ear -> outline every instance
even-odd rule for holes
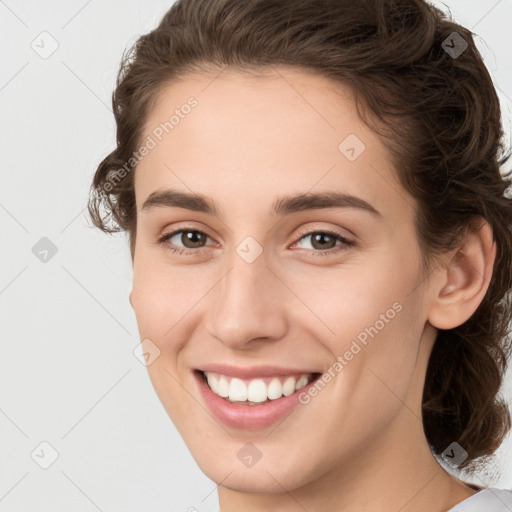
[[[134,290],[130,291],[129,296],[129,301],[132,308],[133,308],[133,302],[132,297],[133,291]]]
[[[463,324],[476,310],[483,299],[488,288],[492,275],[496,253],[496,245],[493,241],[492,229],[484,219],[480,218],[481,223],[479,227],[469,227],[467,234],[463,243],[458,249],[442,272],[439,283],[434,291],[435,295],[427,318],[431,325],[440,329],[451,329]]]

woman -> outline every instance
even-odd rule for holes
[[[512,492],[463,481],[452,474],[459,470],[476,471],[501,443],[510,426],[510,412],[498,393],[511,349],[507,329],[511,319],[512,257],[512,201],[499,168],[505,161],[498,97],[470,32],[422,0],[376,0],[356,3],[343,0],[185,0],[176,2],[153,31],[141,37],[123,60],[113,98],[118,146],[100,163],[93,180],[89,210],[94,224],[106,232],[125,230],[129,235],[134,274],[130,302],[135,311],[149,375],[160,400],[204,473],[217,483],[221,512],[268,510],[419,512],[512,510]]]

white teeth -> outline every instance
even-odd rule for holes
[[[267,400],[267,387],[263,380],[259,379],[255,379],[250,382],[248,387],[247,396],[247,400],[254,402],[263,402]]]
[[[308,380],[307,376],[303,375],[298,379],[296,384],[295,386],[295,390],[298,390],[307,385],[308,381]]]
[[[209,373],[207,374],[205,374],[209,387],[217,393],[218,387],[218,378],[215,374]]]
[[[221,397],[228,397],[229,393],[229,383],[225,376],[220,376],[217,387],[216,393]]]
[[[283,382],[277,377],[265,380],[261,378],[254,379],[247,381],[237,378],[232,378],[222,375],[210,372],[204,372],[209,386],[214,393],[233,402],[246,402],[251,405],[281,398],[283,396],[289,396],[309,383],[312,379],[312,374],[302,374],[299,378],[292,376],[287,377]]]
[[[283,394],[282,385],[278,378],[273,378],[270,382],[268,386],[267,393],[268,398],[272,400],[279,399]]]
[[[295,392],[295,388],[296,380],[294,377],[288,377],[285,381],[283,385],[283,395],[288,396]]]
[[[247,388],[244,382],[240,379],[236,378],[232,378],[229,387],[229,401],[247,401]]]

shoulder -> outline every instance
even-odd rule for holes
[[[512,489],[483,488],[482,490],[453,507],[447,512],[510,512],[512,509]]]

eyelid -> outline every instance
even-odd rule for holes
[[[182,231],[196,231],[202,233],[206,235],[213,240],[215,240],[211,233],[207,228],[202,225],[198,227],[193,224],[187,222],[172,224],[172,229],[166,232],[166,227],[161,230],[161,234],[157,237],[160,238],[166,236],[174,235]]]
[[[323,233],[332,234],[333,236],[337,236],[351,242],[355,243],[356,235],[353,235],[351,231],[349,235],[343,234],[343,228],[337,227],[333,228],[320,226],[310,226],[306,228],[301,228],[295,236],[298,242],[303,236],[304,236],[319,232]],[[346,228],[344,231],[348,231]]]

